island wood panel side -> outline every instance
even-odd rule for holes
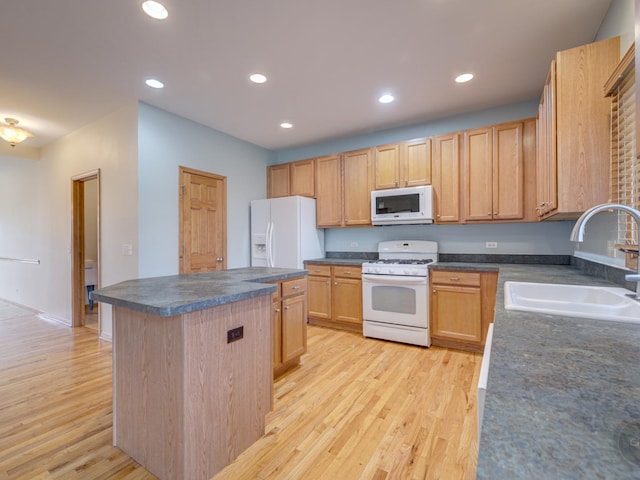
[[[182,323],[179,317],[158,317],[116,306],[114,310],[113,335],[113,380],[114,444],[156,476],[168,479],[182,477],[182,466],[184,462],[183,427],[183,360]]]
[[[189,313],[184,315],[185,355],[185,466],[183,478],[196,479],[208,479],[229,463],[264,434],[265,426],[265,415],[272,409],[272,349],[270,309],[271,295],[263,295],[255,298]],[[244,327],[242,339],[227,344],[227,331],[240,326]]]

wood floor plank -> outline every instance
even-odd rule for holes
[[[477,459],[476,417],[476,388],[482,355],[433,347],[429,349],[364,338],[358,334],[310,326],[308,332],[308,351],[297,368],[277,379],[274,385],[274,410],[267,415],[266,434],[217,475],[214,480],[278,479],[360,479],[375,480],[404,479],[474,479]],[[96,332],[83,327],[74,329],[44,320],[24,310],[7,308],[3,311],[17,314],[0,318],[0,479],[145,480],[156,478],[112,445],[112,408],[111,343],[98,340]]]

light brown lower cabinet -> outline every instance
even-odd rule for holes
[[[273,347],[273,370],[274,378],[299,364],[301,355],[306,353],[307,345],[307,277],[302,277],[275,283],[278,289],[272,296]]]
[[[443,270],[432,270],[430,274],[430,325],[432,345],[477,352],[483,352],[489,323],[493,322],[497,282],[497,272],[486,272]]]
[[[305,264],[309,271],[308,308],[309,323],[358,332],[362,332],[362,293],[361,266],[353,266],[318,264]]]

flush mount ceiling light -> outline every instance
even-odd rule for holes
[[[290,123],[288,122],[284,122],[280,124],[281,128],[285,129],[289,129],[293,127],[294,126]]]
[[[379,98],[379,102],[384,104],[393,102],[394,100],[394,96],[389,94],[384,94]]]
[[[465,83],[469,81],[474,78],[474,75],[470,73],[464,73],[466,74],[462,74],[456,77],[455,80],[458,83]]]
[[[156,79],[147,79],[145,82],[147,86],[152,87],[150,88],[160,89],[164,87],[164,84],[158,80]]]
[[[142,8],[145,13],[151,17],[157,19],[162,20],[168,18],[168,12],[166,8],[160,3],[153,0],[147,0],[142,3]]]
[[[12,147],[28,138],[33,137],[33,134],[17,126],[19,122],[18,120],[11,118],[5,118],[6,125],[0,125],[0,137],[7,141]]]
[[[267,77],[264,75],[259,73],[255,73],[250,75],[250,80],[255,83],[262,84],[260,83],[264,83],[267,81]]]

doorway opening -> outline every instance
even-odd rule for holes
[[[100,218],[100,170],[96,170],[72,177],[72,327],[86,326],[95,330],[99,335],[100,329],[101,306],[90,299],[89,292],[100,287]]]

